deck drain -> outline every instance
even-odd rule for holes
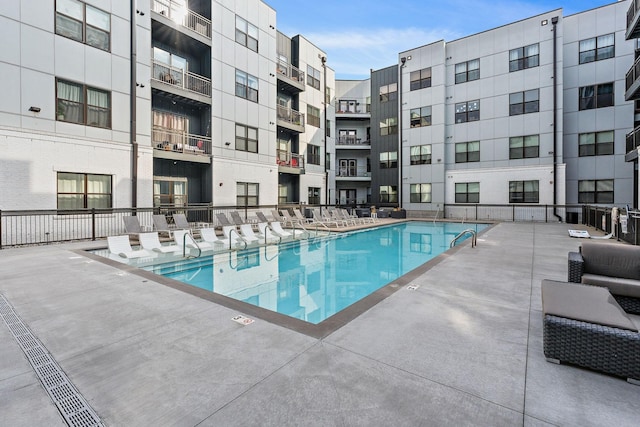
[[[2,294],[0,294],[0,314],[8,328],[22,349],[45,389],[69,426],[76,427],[103,426],[99,417],[76,389],[56,362],[46,349],[25,325]]]

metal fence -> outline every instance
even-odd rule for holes
[[[445,204],[442,212],[438,212],[440,218],[466,220],[480,220],[520,222],[526,221],[543,222],[564,222],[577,224],[582,222],[583,209],[583,205],[542,205],[530,204],[493,205],[471,204]]]

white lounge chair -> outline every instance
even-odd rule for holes
[[[139,234],[139,240],[141,245],[144,249],[149,250],[160,253],[174,253],[182,250],[181,246],[175,245],[162,245],[159,239],[158,232],[151,232],[149,233],[143,233]]]
[[[261,243],[267,242],[268,243],[276,243],[280,241],[282,237],[274,233],[267,222],[258,223],[258,227],[260,234],[259,238]]]
[[[243,224],[241,225],[240,226],[240,235],[243,240],[249,245],[250,244],[256,244],[260,242],[260,238],[254,234],[251,224]]]
[[[216,246],[228,248],[230,247],[230,240],[227,238],[221,238],[216,235],[215,229],[211,228],[204,228],[199,230],[203,243],[207,243],[213,247]]]
[[[609,239],[613,237],[613,233],[608,234],[603,236],[593,236],[586,230],[574,230],[570,229],[569,228],[568,233],[570,237],[580,238],[599,239]]]
[[[283,229],[281,223],[277,221],[273,221],[270,225],[274,233],[278,236],[284,239],[292,236],[292,233]]]
[[[213,250],[213,245],[209,243],[205,242],[197,242],[189,230],[175,230],[174,233],[174,240],[175,244],[181,248],[184,246],[188,249],[199,249],[203,251]]]
[[[107,238],[108,248],[111,253],[116,254],[121,257],[131,259],[135,258],[148,257],[153,256],[149,251],[144,249],[135,250],[130,246],[129,236],[108,236]]]

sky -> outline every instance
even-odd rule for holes
[[[440,40],[450,41],[563,7],[563,16],[565,16],[615,2],[615,0],[412,0],[318,0],[314,1],[262,0],[277,11],[277,27],[279,31],[290,37],[300,34],[327,54],[327,63],[336,73],[336,79],[367,79],[370,75],[370,69],[381,69],[397,63],[398,53]]]

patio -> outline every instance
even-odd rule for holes
[[[245,327],[231,320],[239,312],[160,284],[134,273],[127,267],[116,268],[77,254],[74,250],[106,245],[104,241],[8,249],[0,251],[0,292],[46,348],[105,425],[252,426],[312,425],[325,426],[419,425],[492,426],[633,426],[640,417],[640,388],[621,379],[586,370],[546,362],[542,350],[541,279],[567,280],[567,252],[577,250],[582,240],[568,237],[567,230],[576,225],[532,223],[500,223],[479,237],[476,249],[467,242],[453,254],[442,254],[440,261],[411,282],[417,289],[402,288],[327,337],[317,339],[259,319]],[[66,425],[7,326],[0,321],[0,411],[4,423],[11,426]]]

